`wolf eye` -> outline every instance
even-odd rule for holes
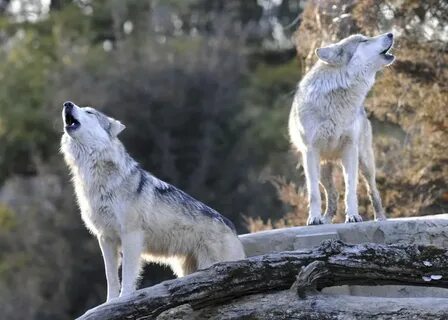
[[[362,40],[359,42],[364,43],[368,41],[369,40],[364,39],[366,40]]]
[[[86,113],[90,114],[94,114],[94,113],[90,111],[86,111]]]

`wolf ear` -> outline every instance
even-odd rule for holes
[[[342,52],[341,48],[335,45],[330,45],[328,46],[319,48],[315,50],[315,54],[316,54],[318,58],[326,63],[334,65],[340,63],[341,61],[342,56]]]
[[[123,131],[126,127],[119,121],[112,118],[108,118],[110,125],[109,132],[111,136],[116,136]]]

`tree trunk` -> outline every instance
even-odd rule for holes
[[[327,240],[318,249],[270,254],[249,258],[241,261],[220,263],[185,277],[164,282],[158,285],[137,291],[130,295],[99,306],[89,311],[78,319],[154,319],[181,312],[186,319],[190,316],[195,319],[206,318],[201,312],[209,313],[208,318],[219,318],[232,319],[232,314],[244,317],[251,315],[250,319],[294,319],[307,316],[313,319],[336,319],[338,314],[350,315],[357,319],[369,319],[365,314],[370,314],[378,319],[378,312],[385,315],[384,319],[400,312],[419,319],[433,317],[438,312],[448,312],[447,303],[438,304],[438,309],[430,302],[419,302],[420,308],[411,307],[410,299],[395,299],[391,305],[393,299],[324,295],[317,292],[325,287],[348,284],[367,285],[386,285],[393,284],[440,287],[448,288],[448,254],[446,250],[430,246],[365,244],[357,245],[344,244],[339,241]],[[270,298],[264,302],[257,293]],[[278,312],[278,316],[267,316],[272,312]],[[290,288],[294,290],[279,292],[275,292]],[[223,312],[228,307],[228,313]]]

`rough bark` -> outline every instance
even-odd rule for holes
[[[155,286],[137,291],[133,294],[99,306],[89,311],[79,319],[155,319],[162,313],[167,314],[167,310],[185,305],[194,310],[218,310],[231,300],[240,302],[246,299],[254,308],[254,316],[246,316],[252,319],[269,319],[261,316],[269,310],[283,312],[291,306],[291,315],[283,319],[296,319],[295,312],[301,311],[302,317],[307,315],[312,319],[333,319],[337,312],[349,312],[342,307],[337,308],[317,307],[321,305],[331,304],[331,299],[338,299],[338,296],[330,297],[313,293],[325,287],[346,284],[369,285],[383,285],[394,284],[424,286],[448,287],[448,254],[446,250],[430,246],[365,244],[357,245],[348,245],[338,241],[324,241],[318,249],[270,254],[254,257],[239,261],[216,264],[210,268],[179,279],[167,281]],[[285,298],[266,302],[249,299],[257,294],[273,295],[277,291],[289,289],[295,283],[293,291],[284,292]],[[429,307],[419,312],[416,308],[405,311],[423,320],[428,314],[432,316],[435,310]],[[315,317],[319,310],[329,309],[328,317]],[[387,309],[387,301],[383,300],[382,309],[377,309],[393,314],[393,308]],[[381,299],[377,302],[366,304],[371,308],[381,305]],[[342,299],[360,299],[360,297],[345,297]],[[248,310],[243,304],[239,303],[241,309]],[[233,319],[229,314],[222,319]],[[355,319],[357,310],[352,308]],[[307,292],[307,298],[302,300],[299,296],[304,297]],[[313,298],[315,303],[310,303]]]
[[[436,320],[448,319],[448,299],[440,298],[390,298],[347,296],[337,296],[321,294],[309,296],[305,299],[298,299],[292,291],[287,290],[268,294],[252,295],[217,306],[211,306],[196,310],[187,304],[165,311],[155,319],[160,320],[171,320],[175,319],[190,320],[249,320],[284,320],[288,319],[307,320],[382,320],[386,319],[395,320],[407,320],[411,319],[420,320]]]

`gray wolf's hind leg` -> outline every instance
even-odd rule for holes
[[[320,182],[325,191],[326,201],[326,210],[323,219],[324,223],[331,223],[333,219],[337,212],[337,205],[339,196],[336,190],[333,179],[334,163],[326,163],[321,165],[321,177]]]
[[[216,257],[218,256],[212,252],[214,251],[209,249],[211,248],[201,248],[197,253],[197,268],[198,270],[205,269],[211,266],[215,263],[220,262],[223,260]]]
[[[183,257],[179,257],[171,259],[170,263],[169,263],[174,274],[178,277],[182,277],[190,274],[196,272],[198,268],[197,265],[197,260],[194,255],[195,254],[187,254],[187,255]]]
[[[187,255],[187,257],[185,259],[182,264],[182,268],[183,274],[184,276],[189,274],[193,273],[198,270],[198,268],[197,259],[192,255]]]
[[[359,158],[359,164],[361,173],[366,183],[369,195],[369,197],[374,209],[374,219],[379,221],[387,219],[383,208],[380,195],[376,185],[375,176],[375,164],[373,150],[370,143],[370,145],[365,145]]]

